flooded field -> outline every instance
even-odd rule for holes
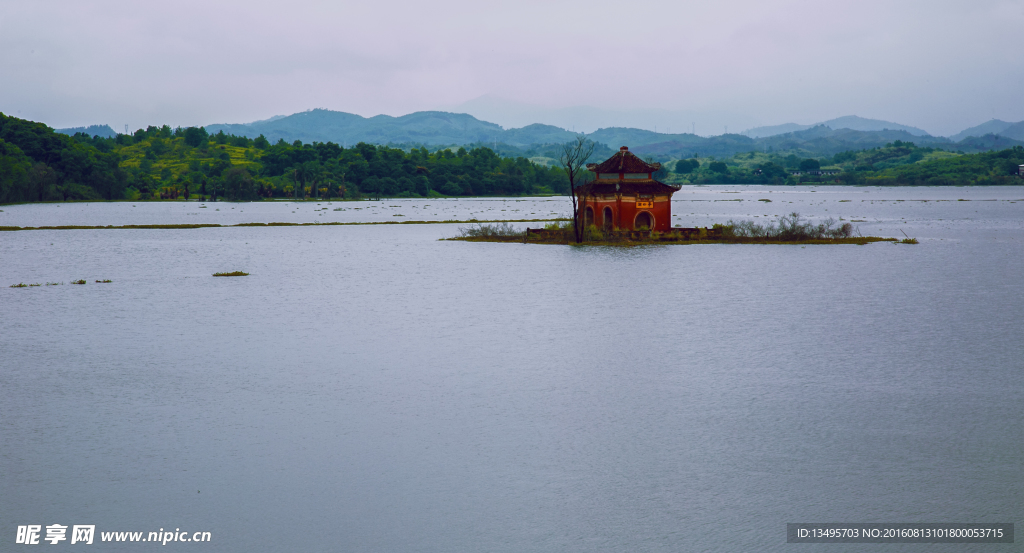
[[[458,233],[459,224],[209,228],[182,230],[44,230],[0,233],[0,518],[9,532],[20,524],[95,524],[98,531],[210,530],[211,543],[167,545],[206,551],[786,551],[786,522],[1019,522],[1024,514],[1024,423],[1019,402],[1024,390],[1024,188],[687,187],[674,196],[674,225],[704,226],[733,219],[769,220],[795,211],[808,218],[850,221],[865,235],[917,237],[918,245],[812,246],[717,245],[604,248],[438,241]],[[0,226],[545,219],[569,215],[567,198],[487,198],[368,202],[110,203],[0,206]],[[1016,551],[1017,545],[931,545],[929,551]],[[89,551],[128,551],[131,545],[96,541]],[[885,545],[886,551],[919,551],[921,545]],[[248,276],[215,279],[214,273],[236,271]]]

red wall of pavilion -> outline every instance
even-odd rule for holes
[[[665,232],[671,229],[671,203],[670,198],[653,201],[653,208],[647,208],[637,209],[635,198],[623,198],[621,202],[614,200],[607,200],[588,198],[586,206],[593,209],[594,216],[593,223],[601,228],[605,225],[603,215],[605,207],[612,208],[614,227],[623,230],[634,230],[635,217],[642,211],[648,212],[654,219],[653,231]]]

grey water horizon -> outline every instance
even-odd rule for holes
[[[459,224],[211,228],[182,230],[41,230],[0,233],[0,551],[13,550],[16,525],[96,524],[95,551],[129,551],[127,544],[100,543],[100,531],[210,530],[210,544],[170,543],[169,547],[213,551],[730,551],[837,550],[833,545],[786,545],[787,522],[1021,522],[1024,502],[1024,423],[1020,399],[1024,390],[1024,187],[921,188],[712,186],[684,188],[673,201],[674,225],[704,226],[732,219],[772,220],[794,211],[809,219],[851,220],[864,235],[914,236],[922,243],[824,246],[703,245],[617,248],[450,242]],[[136,202],[0,206],[0,226],[500,219],[557,217],[569,211],[564,197],[362,202]],[[928,551],[1018,551],[1019,543],[1000,545],[934,544]],[[212,278],[213,271],[245,270],[248,277]],[[916,551],[922,546],[900,543],[885,550]],[[18,282],[65,284],[13,289]]]

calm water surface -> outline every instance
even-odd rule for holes
[[[168,551],[791,551],[1018,551],[1022,540],[1010,545],[785,545],[785,522],[1024,522],[1024,188],[789,188],[691,187],[677,194],[674,211],[683,226],[798,212],[808,217],[854,220],[864,234],[918,237],[920,245],[812,246],[672,246],[625,249],[446,242],[459,225],[0,232],[0,551],[13,550],[17,524],[96,524],[98,531],[208,530],[212,544],[168,543]],[[546,218],[567,213],[565,198],[359,202],[65,204],[0,206],[0,225],[355,221]],[[128,551],[155,547],[97,543],[89,551]],[[50,281],[67,284],[13,290],[9,284]],[[245,278],[211,278],[211,272],[248,270]]]

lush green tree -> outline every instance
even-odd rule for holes
[[[184,137],[186,145],[193,147],[199,147],[209,136],[204,127],[190,127],[184,130]]]
[[[768,182],[772,182],[776,179],[784,179],[789,176],[789,172],[781,166],[771,162],[763,164],[759,167],[765,180]]]
[[[709,164],[709,168],[712,172],[719,173],[728,173],[728,168],[725,162],[719,161],[714,161]]]
[[[802,171],[816,171],[820,169],[820,162],[815,159],[808,158],[801,161],[798,168]]]
[[[426,176],[421,175],[416,178],[414,188],[415,192],[421,196],[425,197],[429,194],[430,190],[430,182]]]
[[[692,159],[679,160],[675,166],[675,172],[679,174],[687,174],[691,173],[695,170],[700,166],[698,160],[690,158]]]
[[[225,171],[223,176],[224,188],[224,194],[227,199],[234,201],[249,201],[257,199],[257,190],[254,180],[249,172],[245,168],[236,166]]]

